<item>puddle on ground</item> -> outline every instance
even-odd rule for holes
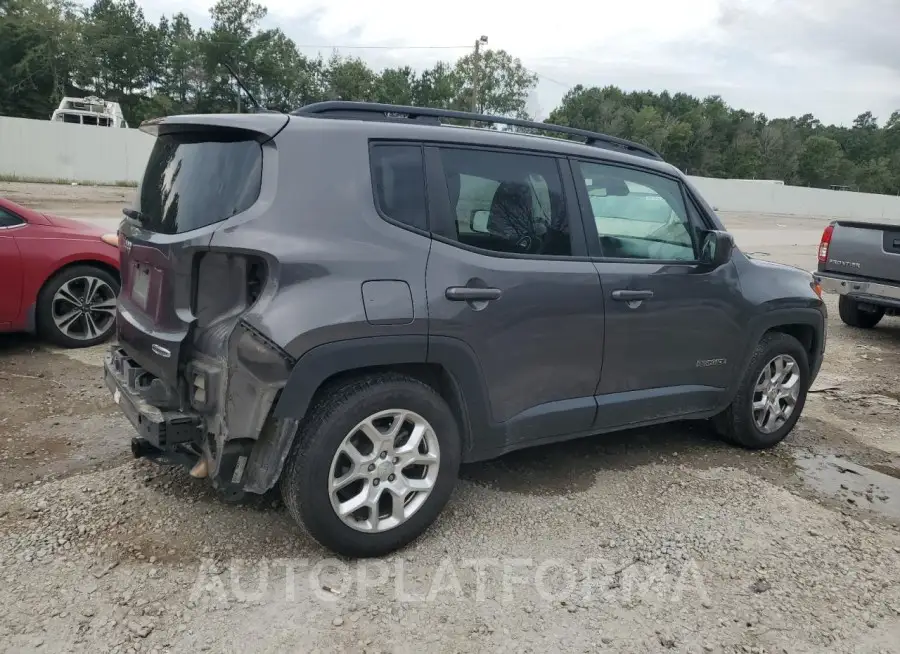
[[[889,465],[876,464],[869,466],[872,469],[897,479],[900,479],[900,468]]]
[[[891,466],[879,465],[871,467],[861,466],[839,457],[798,453],[795,461],[801,478],[816,491],[832,496],[848,505],[870,510],[895,519],[900,519],[900,469]]]

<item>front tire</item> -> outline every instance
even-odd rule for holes
[[[115,330],[116,300],[120,287],[119,280],[103,268],[91,265],[74,265],[60,271],[46,283],[39,293],[37,303],[37,327],[40,335],[47,341],[66,348],[80,348],[93,346],[108,340]]]
[[[339,383],[328,388],[312,406],[295,440],[281,480],[282,497],[290,513],[321,545],[347,557],[371,557],[385,555],[414,541],[432,524],[448,501],[457,480],[461,452],[459,428],[446,402],[429,386],[413,378],[395,373],[384,373]]]
[[[732,404],[723,412],[714,418],[714,425],[721,436],[729,442],[750,449],[762,449],[772,447],[782,441],[794,427],[804,407],[809,384],[809,371],[808,354],[796,338],[782,332],[770,332],[765,334],[755,349]]]
[[[873,328],[878,324],[885,314],[884,308],[880,307],[874,307],[875,311],[865,311],[860,309],[859,303],[847,296],[841,295],[838,301],[839,315],[842,321],[849,326],[865,329],[869,329]]]

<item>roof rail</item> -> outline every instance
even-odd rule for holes
[[[317,116],[342,119],[408,122],[412,121],[420,124],[441,125],[440,118],[464,120],[492,124],[501,124],[522,127],[584,138],[586,145],[621,151],[662,161],[661,155],[651,148],[625,139],[587,130],[513,118],[444,109],[380,103],[349,101],[324,101],[307,105],[291,112],[291,115],[304,116]]]

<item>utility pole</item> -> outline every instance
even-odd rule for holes
[[[236,73],[234,73],[235,80],[237,85],[237,113],[241,114],[241,84],[238,77]]]
[[[479,39],[475,41],[474,49],[473,70],[473,84],[472,105],[471,109],[473,113],[477,113],[479,91],[480,57],[480,46],[488,44],[488,37],[483,35]]]

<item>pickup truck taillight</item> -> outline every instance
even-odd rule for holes
[[[829,224],[823,232],[818,250],[818,261],[824,264],[827,260],[829,247],[834,229],[834,224]]]

